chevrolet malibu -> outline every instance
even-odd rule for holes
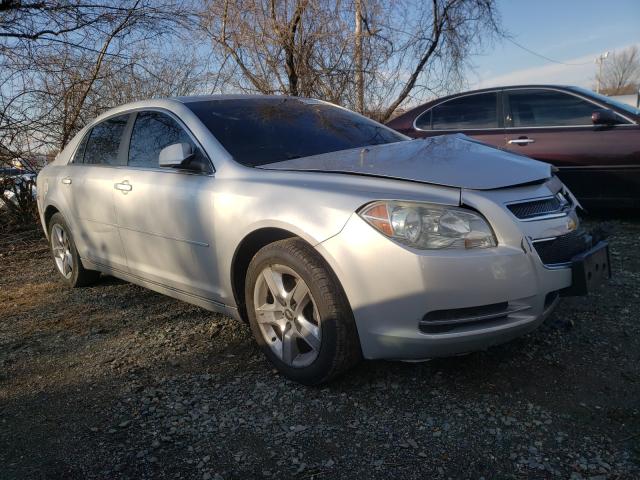
[[[576,211],[580,205],[546,164],[488,146],[459,134],[414,140],[348,110],[317,100],[286,97],[209,96],[145,101],[114,108],[86,126],[37,177],[38,209],[61,280],[72,288],[94,283],[102,272],[249,323],[255,339],[268,359],[287,377],[309,385],[328,381],[362,359],[416,360],[465,353],[513,339],[537,328],[563,295],[583,295],[610,275],[607,241],[582,229]]]

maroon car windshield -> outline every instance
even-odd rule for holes
[[[247,166],[258,166],[280,161],[361,147],[406,141],[406,137],[378,123],[344,109],[318,101],[292,98],[248,98],[244,99],[225,99],[190,102],[186,104],[198,117],[236,161]]]

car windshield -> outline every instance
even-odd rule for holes
[[[187,104],[235,160],[246,166],[258,166],[285,160],[360,147],[405,141],[406,137],[380,124],[342,108],[318,101],[283,97],[275,98],[222,99],[191,102]]]
[[[634,115],[640,115],[640,109],[634,107],[628,104],[623,103],[612,98],[580,87],[570,87],[575,91],[582,94],[592,97],[597,100],[603,103],[610,105],[614,107],[625,111]]]

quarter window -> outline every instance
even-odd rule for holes
[[[512,127],[572,126],[581,125],[592,125],[591,116],[597,106],[576,96],[556,91],[544,90],[515,90],[508,92],[508,106]]]
[[[90,131],[84,135],[78,146],[73,158],[72,163],[77,164],[82,164],[84,160],[84,155],[87,143],[91,132]]]
[[[122,115],[102,122],[93,127],[86,145],[84,155],[84,164],[92,164],[120,165],[118,152],[123,133],[130,115]]]
[[[498,128],[497,99],[497,92],[486,93],[466,96],[446,101],[434,107],[419,117],[416,121],[416,127],[423,130],[460,130],[494,128]]]
[[[159,168],[159,152],[167,146],[178,143],[189,143],[196,157],[203,157],[199,149],[187,133],[174,119],[167,115],[159,112],[142,112],[137,115],[131,137],[129,152],[129,166],[140,167]]]

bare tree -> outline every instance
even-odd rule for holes
[[[355,39],[354,51],[356,86],[356,108],[359,113],[364,113],[364,82],[363,59],[363,48],[362,27],[363,21],[362,0],[354,0],[355,20],[355,24],[354,41]]]
[[[603,63],[601,72],[596,77],[596,82],[599,83],[601,92],[607,95],[618,95],[636,93],[640,87],[640,49],[634,45],[619,52],[615,52]]]
[[[0,139],[4,147],[2,156],[19,158],[30,152],[62,148],[87,120],[109,107],[114,106],[129,91],[129,97],[137,97],[132,90],[137,85],[147,94],[152,83],[157,89],[161,79],[175,84],[178,78],[184,78],[182,72],[172,75],[160,70],[170,62],[167,56],[160,59],[161,52],[176,51],[163,46],[161,41],[170,38],[175,42],[178,35],[192,19],[192,5],[180,0],[126,0],[118,2],[105,2],[74,0],[5,1],[0,4]],[[189,59],[188,55],[179,55],[181,59]],[[114,82],[121,83],[117,89]],[[143,78],[148,81],[135,81]]]
[[[25,166],[29,166],[28,158],[58,152],[85,123],[108,108],[130,100],[158,95],[187,94],[196,88],[196,78],[201,81],[200,87],[205,87],[203,72],[207,65],[193,55],[182,53],[171,58],[189,24],[194,23],[193,6],[188,0],[123,0],[118,2],[89,0],[0,0],[0,145],[0,165],[6,165],[18,160]],[[174,47],[169,48],[163,43],[168,40]],[[25,193],[20,200],[32,198]]]
[[[246,91],[321,97],[369,114],[381,120],[387,120],[400,105],[427,92],[442,93],[459,87],[470,56],[481,48],[483,39],[489,40],[502,33],[494,0],[398,0],[391,2],[372,0],[333,1],[326,0],[209,0],[202,17],[202,26],[218,55],[218,64],[226,68],[235,88]]]

